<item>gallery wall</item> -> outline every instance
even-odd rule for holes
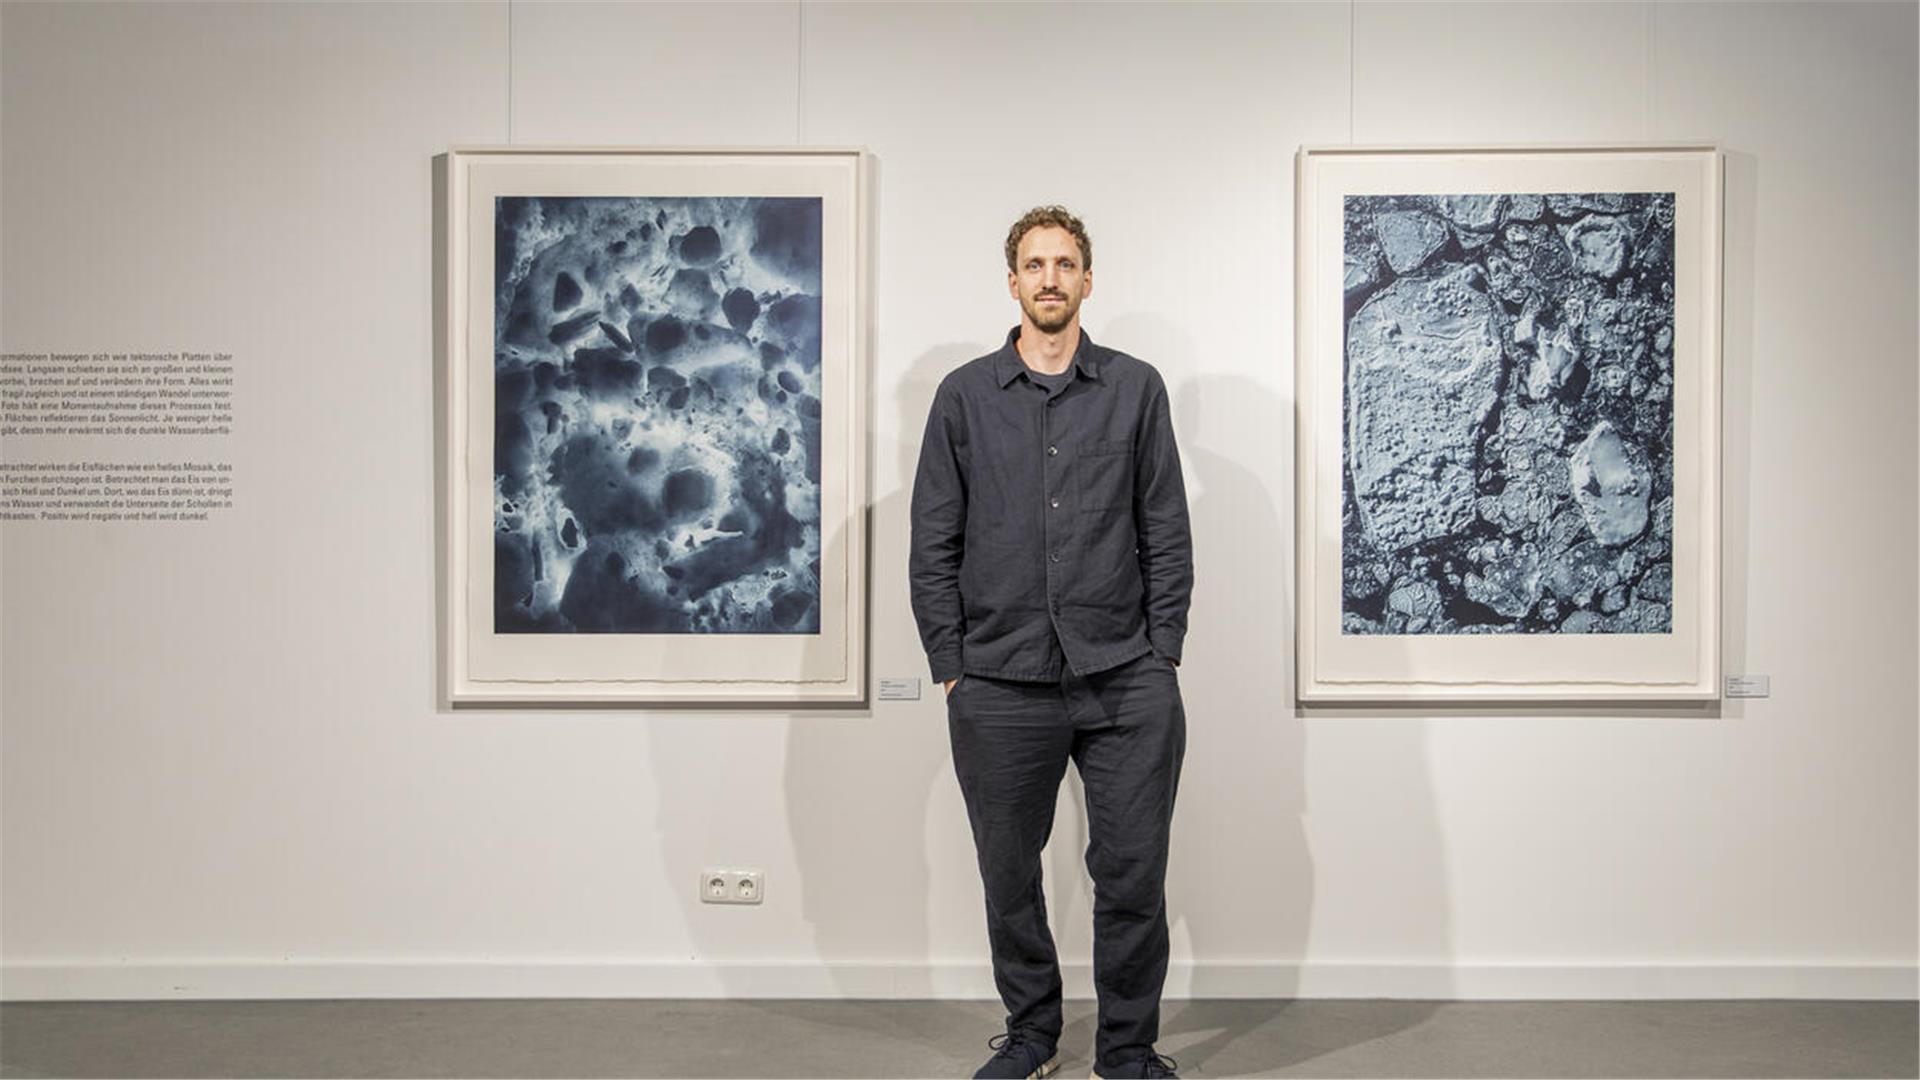
[[[38,5],[0,9],[0,352],[231,352],[237,376],[231,436],[7,438],[4,463],[207,457],[234,465],[234,506],[198,523],[17,522],[0,526],[0,993],[9,998],[636,995],[989,996],[980,894],[938,694],[836,711],[443,709],[436,700],[432,157],[456,145],[862,145],[874,154],[871,675],[925,678],[904,580],[912,461],[932,390],[946,370],[996,346],[1017,315],[1004,290],[1000,237],[1028,205],[1060,199],[1085,216],[1096,243],[1090,334],[1156,363],[1171,387],[1199,563],[1183,679],[1191,733],[1171,866],[1172,996],[1914,997],[1916,986],[1916,690],[1916,13],[1913,4],[1390,4],[986,6],[807,4]],[[1301,144],[1713,140],[1726,149],[1724,670],[1770,676],[1770,696],[1712,708],[1297,710],[1292,704],[1292,155]],[[1079,863],[1087,829],[1070,780],[1045,867],[1071,992],[1088,990],[1091,888]],[[761,867],[766,903],[726,908],[696,902],[704,866]]]

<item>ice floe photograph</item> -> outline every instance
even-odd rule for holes
[[[1344,201],[1342,632],[1346,634],[1668,634],[1672,630],[1674,194],[1663,192],[1347,196]]]
[[[784,197],[513,197],[495,199],[494,626],[497,633],[818,634],[820,627],[821,491],[821,199]]]

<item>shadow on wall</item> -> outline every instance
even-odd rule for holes
[[[1303,989],[1299,974],[1311,951],[1317,867],[1307,828],[1307,724],[1293,709],[1293,623],[1292,400],[1276,396],[1265,383],[1233,374],[1181,379],[1178,373],[1201,369],[1186,331],[1155,315],[1130,312],[1095,338],[1153,362],[1167,379],[1194,533],[1195,591],[1180,676],[1188,721],[1188,745],[1170,862],[1168,900],[1174,964],[1167,991],[1174,998],[1260,997],[1203,1028],[1182,1022],[1187,1010],[1176,1002],[1164,1012],[1160,1049],[1190,1065],[1211,1071],[1265,1071],[1297,1065],[1337,1047],[1300,1040],[1290,1061],[1241,1059],[1233,1047],[1256,1031],[1286,1024],[1285,1011]],[[1448,895],[1423,728],[1409,724],[1402,739],[1368,742],[1370,785],[1395,793],[1388,812],[1402,827],[1377,830],[1383,849],[1418,850],[1424,857],[1380,865],[1379,894],[1408,897],[1402,924],[1390,932],[1407,957],[1442,962],[1452,954],[1450,913],[1430,899]],[[1360,1039],[1376,1038],[1424,1022],[1430,1007],[1386,1013]],[[1055,853],[1056,872],[1075,871],[1082,889],[1091,890],[1072,850]],[[1090,954],[1090,930],[1077,927],[1076,957]],[[1065,819],[1084,842],[1084,808]],[[1374,861],[1364,852],[1336,856],[1336,864]],[[1075,1037],[1091,1040],[1091,1020]],[[1432,998],[1448,997],[1450,988],[1436,986]],[[1406,828],[1422,828],[1424,837],[1409,839]]]
[[[722,998],[825,996],[864,998],[897,996],[886,968],[914,964],[927,956],[928,875],[924,828],[929,785],[946,754],[945,726],[924,724],[921,712],[877,710],[869,705],[761,711],[690,707],[654,717],[647,726],[661,864],[687,925],[688,962],[706,969]],[[895,603],[905,608],[905,540],[889,541],[885,529],[893,517],[906,520],[905,491],[868,509],[869,549],[886,560],[865,571],[871,614]],[[696,875],[717,861],[767,870],[765,906],[746,909],[700,902]],[[796,896],[799,914],[813,929],[814,947],[807,951],[782,930]],[[920,427],[937,373],[921,395],[908,453],[917,454]],[[954,348],[924,357],[915,372],[942,364]],[[791,848],[777,835],[775,813],[785,817]],[[776,733],[785,734],[785,757],[775,758]],[[792,981],[767,972],[790,964]],[[845,534],[827,538],[828,547],[845,547]],[[810,978],[818,964],[832,985]],[[780,792],[766,793],[778,768]],[[874,618],[871,625],[893,625],[895,620]],[[868,644],[868,668],[874,667],[874,648]]]
[[[942,687],[925,681],[921,702],[891,704],[860,719],[821,721],[805,716],[789,723],[785,783],[788,825],[801,880],[802,915],[812,930],[816,956],[829,963],[918,965],[928,963],[932,906],[927,829],[930,819],[952,820],[952,814],[931,814],[930,795],[951,768]],[[937,347],[918,358],[902,380],[893,406],[898,437],[894,450],[900,484],[873,507],[873,626],[913,626],[906,573],[911,491],[924,426],[935,388],[948,371],[992,349],[972,343]],[[908,643],[875,644],[875,664],[926,675],[917,635]],[[849,997],[873,992],[872,981],[835,970],[836,990]],[[932,993],[932,987],[901,987],[910,996]]]

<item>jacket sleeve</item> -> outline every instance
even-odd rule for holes
[[[964,421],[949,385],[943,382],[934,398],[924,434],[911,499],[911,526],[909,576],[912,607],[934,681],[945,683],[962,673],[965,620],[959,583],[966,529],[968,452]]]
[[[1155,374],[1136,450],[1135,522],[1144,587],[1145,618],[1149,640],[1158,653],[1176,663],[1181,659],[1193,582],[1193,562],[1190,524],[1182,474],[1165,385]]]

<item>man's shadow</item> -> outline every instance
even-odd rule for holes
[[[1294,710],[1292,406],[1258,381],[1235,375],[1182,378],[1194,346],[1183,332],[1155,316],[1130,313],[1095,339],[1152,358],[1168,382],[1194,534],[1195,586],[1180,679],[1188,723],[1188,745],[1175,819],[1167,889],[1172,957],[1166,991],[1178,999],[1164,1006],[1159,1050],[1198,1074],[1278,1072],[1325,1053],[1420,1024],[1436,1007],[1425,1001],[1343,1017],[1337,1045],[1315,1037],[1297,1003],[1314,921],[1315,863],[1307,827],[1306,763],[1309,727]],[[1049,854],[1063,957],[1091,957],[1091,884],[1081,863],[1086,837],[1084,790],[1071,772]],[[1424,809],[1421,828],[1434,835],[1417,873],[1429,882],[1420,895],[1447,895],[1422,732],[1381,756],[1381,767],[1404,781],[1404,803]],[[1451,952],[1450,914],[1430,905],[1393,935],[1436,953]],[[1070,1022],[1062,1046],[1091,1047],[1097,1020],[1088,1014]],[[1253,1054],[1235,1047],[1257,1032],[1264,1033]],[[1271,1056],[1274,1046],[1288,1048],[1284,1060]]]
[[[922,679],[919,701],[873,701],[865,715],[842,718],[798,717],[786,725],[785,794],[804,919],[812,929],[816,955],[834,966],[842,996],[874,996],[878,968],[897,968],[889,997],[946,997],[956,989],[915,974],[931,956],[931,926],[954,922],[940,907],[978,908],[978,884],[963,815],[957,831],[950,827],[963,804],[950,765],[943,689],[926,678],[926,659],[916,632],[871,634],[871,679],[916,674]],[[950,370],[992,349],[975,343],[938,346],[919,357],[900,382],[893,405],[890,448],[875,447],[875,498],[871,519],[871,622],[872,627],[915,627],[906,575],[912,484],[927,412],[938,383]],[[935,889],[933,865],[957,870]]]

